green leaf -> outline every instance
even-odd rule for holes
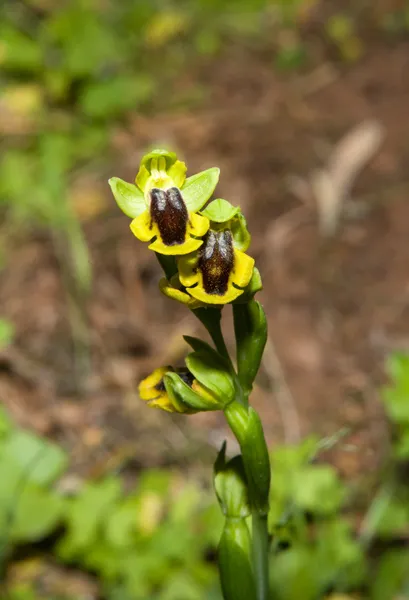
[[[293,480],[293,500],[301,509],[317,514],[334,514],[340,507],[344,498],[344,489],[335,471],[331,466],[325,465],[310,465],[304,467]]]
[[[211,221],[218,223],[223,223],[229,221],[239,212],[240,208],[234,206],[229,202],[223,199],[216,199],[211,202],[201,213],[205,216]]]
[[[119,207],[128,217],[135,218],[144,212],[147,208],[144,195],[135,185],[124,181],[117,177],[113,177],[108,181],[116,201]]]
[[[20,472],[23,473],[27,481],[43,485],[47,485],[55,481],[63,472],[66,467],[68,460],[66,455],[62,449],[51,443],[26,431],[20,430],[16,430],[12,435],[8,437],[3,447],[3,460],[9,459],[14,461]]]
[[[243,461],[241,456],[237,456],[230,460],[226,464],[225,457],[225,444],[224,444],[216,460],[214,471],[214,487],[220,505],[225,516],[231,518],[244,518],[249,516],[251,512],[248,495],[247,483]]]
[[[0,405],[0,443],[2,439],[3,439],[13,431],[14,427],[12,422],[9,416],[6,411],[5,407]]]
[[[382,557],[376,571],[371,591],[371,600],[385,600],[395,598],[402,598],[402,600],[405,598],[405,583],[407,585],[407,580],[409,560],[409,552],[407,549],[403,550],[388,550]]]
[[[109,544],[116,548],[129,547],[135,542],[135,534],[137,513],[135,499],[132,498],[127,500],[113,511],[108,517],[105,527],[105,532],[106,538]]]
[[[409,506],[407,500],[397,497],[392,497],[382,508],[382,512],[375,526],[378,535],[383,538],[394,538],[406,530],[409,524]]]
[[[14,337],[14,327],[12,323],[5,319],[0,319],[0,350],[1,350],[11,343]]]
[[[203,586],[191,579],[188,574],[180,573],[176,573],[171,579],[166,582],[166,586],[162,593],[158,596],[158,600],[203,600]]]
[[[227,519],[220,542],[218,550],[218,554],[221,584],[225,600],[256,600],[256,594],[251,559],[251,544],[250,537],[246,521],[243,519],[237,519],[233,520]]]
[[[235,330],[237,354],[238,376],[244,390],[247,395],[251,392],[253,383],[260,366],[267,338],[267,323],[264,311],[260,303],[252,299],[249,303],[233,305],[234,326]]]
[[[212,195],[219,179],[220,169],[216,167],[214,167],[194,175],[186,179],[182,189],[182,195],[187,207],[190,212],[196,212],[202,208]]]
[[[97,81],[90,81],[84,89],[79,99],[80,107],[87,117],[106,119],[117,117],[126,112],[136,108],[150,99],[154,90],[154,80],[150,75],[139,74],[138,76],[122,75],[107,80]]]
[[[234,384],[231,376],[223,360],[220,360],[218,353],[215,351],[208,351],[200,350],[189,354],[186,358],[186,364],[188,368],[197,380],[214,394],[224,405],[234,398],[235,390]]]
[[[248,421],[247,430],[245,438],[240,444],[250,492],[250,498],[253,505],[261,514],[268,514],[268,503],[271,478],[271,469],[268,450],[266,443],[262,424],[258,414],[250,405],[248,413]]]
[[[184,335],[183,338],[191,347],[194,351],[203,351],[216,353],[216,350],[210,346],[207,342],[205,342],[202,340],[193,336]],[[224,359],[217,353],[218,357],[223,361]]]
[[[66,517],[67,533],[59,547],[59,551],[63,558],[71,558],[86,550],[95,542],[105,520],[111,513],[121,494],[121,484],[118,478],[110,477],[98,483],[88,483],[77,497],[71,500],[67,509]]]
[[[54,530],[62,517],[64,505],[63,500],[55,494],[32,485],[23,487],[23,492],[15,498],[11,520],[10,533],[12,540],[21,542],[36,541],[44,538]]]
[[[17,72],[29,72],[34,73],[39,71],[43,66],[42,49],[37,40],[31,39],[15,27],[11,27],[4,25],[0,30],[0,38],[2,42],[0,62],[4,67]]]

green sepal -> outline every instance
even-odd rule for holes
[[[218,549],[218,556],[221,584],[224,600],[256,600],[256,591],[252,566],[251,555],[251,540],[247,524],[244,519],[226,519],[224,529],[220,541]]]
[[[150,171],[150,164],[153,159],[163,157],[166,161],[166,171],[176,162],[177,158],[176,153],[163,149],[155,149],[143,156],[140,163],[141,167],[145,166],[148,171]]]
[[[214,485],[216,494],[223,513],[226,517],[233,518],[247,518],[251,513],[251,511],[248,494],[246,477],[243,462],[241,456],[237,456],[227,462],[225,458],[226,443],[224,443],[215,462],[214,469]]]
[[[232,220],[230,224],[230,228],[232,233],[234,246],[239,250],[245,252],[249,248],[251,241],[251,236],[247,228],[247,223],[245,218],[243,214],[239,211],[236,215]]]
[[[267,339],[267,320],[263,309],[260,303],[254,300],[244,304],[237,304],[233,306],[234,325],[236,341],[238,374],[239,380],[244,390],[247,395],[251,392],[254,380],[259,369],[263,353]]]
[[[262,278],[261,280],[261,275],[257,267],[254,267],[252,277],[249,284],[244,289],[244,293],[231,303],[234,304],[245,304],[249,302],[253,299],[255,294],[263,289]]]
[[[211,168],[196,174],[186,179],[181,189],[182,193],[182,196],[189,211],[194,213],[201,209],[209,199],[213,193],[219,179],[220,169],[216,167]]]
[[[234,398],[235,392],[235,386],[229,371],[222,357],[214,350],[211,349],[209,350],[203,350],[195,351],[187,356],[185,361],[188,368],[198,382],[210,390],[220,402],[223,407],[227,405]]]
[[[202,209],[201,214],[207,217],[211,221],[218,223],[224,223],[234,218],[240,210],[240,208],[234,206],[229,202],[223,199],[214,199],[203,211]]]
[[[224,361],[223,357],[220,356],[215,349],[211,347],[208,343],[198,338],[191,336],[186,335],[182,337],[191,347],[195,351],[204,351],[216,353],[218,358]]]
[[[115,199],[119,207],[128,217],[135,218],[144,212],[147,208],[144,195],[138,187],[130,183],[124,181],[117,177],[113,177],[108,181]]]
[[[166,390],[172,401],[177,406],[187,406],[192,412],[220,410],[221,407],[215,398],[213,403],[210,398],[210,394],[204,398],[197,393],[183,381],[177,373],[168,372],[164,377],[164,383]]]

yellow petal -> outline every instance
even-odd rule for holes
[[[158,237],[153,243],[149,245],[149,249],[164,255],[184,255],[192,252],[198,249],[202,245],[203,241],[192,238],[188,238],[185,242],[181,244],[177,244],[170,246],[165,245],[160,239],[158,234]]]
[[[144,242],[151,241],[154,236],[158,233],[157,227],[155,223],[151,223],[151,219],[148,211],[146,211],[131,221],[130,227],[133,234],[140,240]]]
[[[162,278],[159,283],[159,288],[162,293],[166,296],[170,298],[186,305],[192,310],[198,308],[202,306],[200,302],[191,297],[190,295],[174,286],[169,283],[166,278]]]
[[[194,213],[190,213],[189,218],[188,232],[193,236],[202,237],[208,231],[210,224],[209,220],[205,217]]]
[[[186,287],[190,287],[198,283],[199,279],[199,275],[196,270],[197,260],[198,259],[197,254],[192,254],[190,255],[186,255],[178,259],[178,266],[179,278],[182,285]]]
[[[203,287],[202,279],[202,275],[199,273],[199,282],[197,286],[189,288],[188,291],[193,297],[202,302],[206,304],[210,304],[217,305],[225,304],[233,301],[243,293],[243,290],[236,288],[229,282],[228,288],[225,294],[221,295],[215,294],[210,294],[206,293]]]
[[[236,285],[242,288],[246,287],[249,283],[253,274],[254,264],[255,263],[254,259],[243,252],[236,249],[234,251],[234,266],[233,271],[231,277],[232,282]]]
[[[162,396],[149,402],[149,406],[152,407],[161,409],[166,411],[167,412],[178,412],[173,405],[170,400],[167,394],[165,392]]]
[[[187,168],[185,163],[178,160],[168,169],[167,173],[169,177],[172,181],[174,186],[181,188],[186,178],[186,174]]]
[[[142,400],[147,401],[155,399],[165,392],[162,391],[155,388],[161,381],[166,373],[173,370],[173,368],[169,366],[165,366],[154,370],[150,375],[140,382],[138,389],[139,395]]]

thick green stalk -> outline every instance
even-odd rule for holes
[[[257,600],[268,600],[269,592],[269,574],[268,551],[268,538],[267,515],[260,515],[256,512],[253,512],[252,519],[252,548],[254,575],[257,593]]]

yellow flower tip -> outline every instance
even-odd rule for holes
[[[166,393],[163,383],[163,378],[166,373],[173,370],[173,368],[169,366],[166,366],[155,369],[150,375],[140,382],[138,388],[139,394],[141,399],[145,401],[150,401],[155,399]]]
[[[202,245],[203,241],[198,239],[192,238],[187,239],[184,243],[176,245],[167,245],[158,237],[155,241],[151,243],[148,247],[152,250],[161,254],[168,255],[172,255],[176,256],[190,253],[198,249]]]
[[[208,218],[195,213],[191,213],[189,218],[188,231],[192,236],[200,237],[204,236],[207,232],[210,226],[210,222]]]
[[[141,215],[133,219],[130,225],[130,228],[133,234],[141,241],[145,242],[149,242],[158,234],[158,230],[156,224],[152,222],[148,211],[144,211]]]
[[[241,288],[245,288],[249,284],[254,270],[255,260],[251,257],[240,250],[234,249],[234,266],[233,270],[232,275],[234,279],[234,284]]]

